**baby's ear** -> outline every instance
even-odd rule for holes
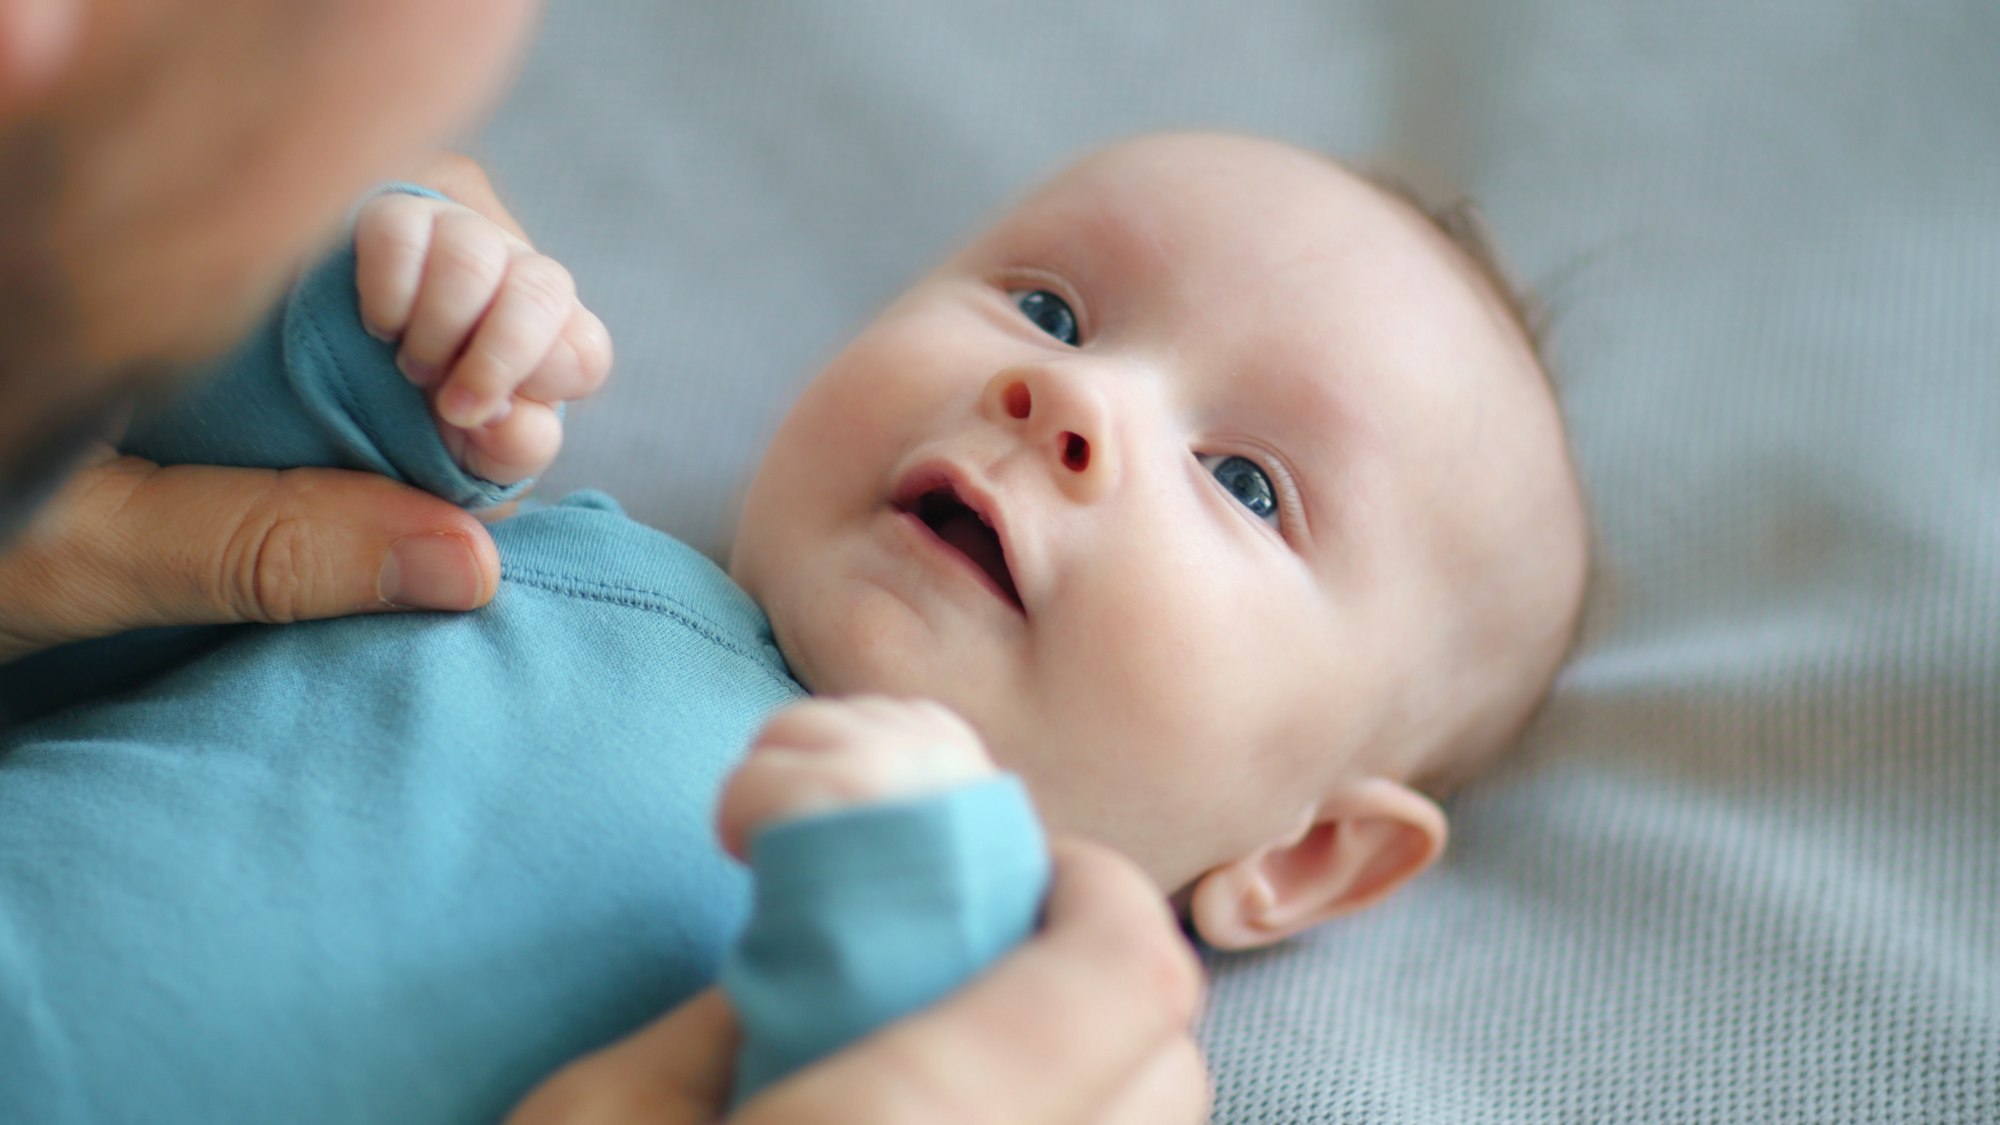
[[[1203,940],[1219,949],[1248,949],[1284,939],[1320,922],[1376,903],[1430,865],[1442,851],[1448,834],[1444,814],[1433,801],[1405,785],[1378,777],[1350,783],[1328,796],[1306,826],[1201,876],[1189,897],[1190,917]]]

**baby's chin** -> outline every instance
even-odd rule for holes
[[[815,695],[875,694],[929,699],[948,705],[974,723],[1008,692],[997,688],[1017,681],[1005,654],[1011,650],[988,635],[953,621],[940,629],[889,593],[857,583],[842,584],[835,594],[778,584],[765,596],[757,587],[745,586],[764,608],[779,648],[794,678]]]

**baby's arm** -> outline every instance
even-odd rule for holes
[[[1031,933],[1050,877],[1047,845],[1023,786],[994,768],[977,736],[951,712],[933,703],[857,698],[813,700],[788,709],[768,724],[725,790],[717,822],[725,846],[752,865],[755,893],[751,922],[722,970],[721,982],[738,1011],[744,1034],[734,1093],[739,1102],[771,1082],[908,1013],[926,1007],[954,991]]]

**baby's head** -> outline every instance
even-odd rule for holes
[[[1183,901],[1204,938],[1223,947],[1261,944],[1376,900],[1428,865],[1444,844],[1444,818],[1425,790],[1430,779],[1461,775],[1512,740],[1546,691],[1574,629],[1585,575],[1586,524],[1553,393],[1509,301],[1480,267],[1413,206],[1320,156],[1263,139],[1185,134],[1143,138],[1100,151],[1061,173],[899,298],[823,370],[784,420],[745,500],[731,571],[767,611],[792,670],[815,693],[878,692],[938,699],[971,721],[999,763],[1023,776],[1050,825],[1116,845]]]

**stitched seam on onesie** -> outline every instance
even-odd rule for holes
[[[765,654],[748,650],[720,632],[715,625],[655,591],[582,579],[510,564],[503,564],[503,577],[558,594],[660,614],[669,617],[717,646],[762,665],[765,661]],[[789,678],[773,675],[772,679],[790,683]]]

